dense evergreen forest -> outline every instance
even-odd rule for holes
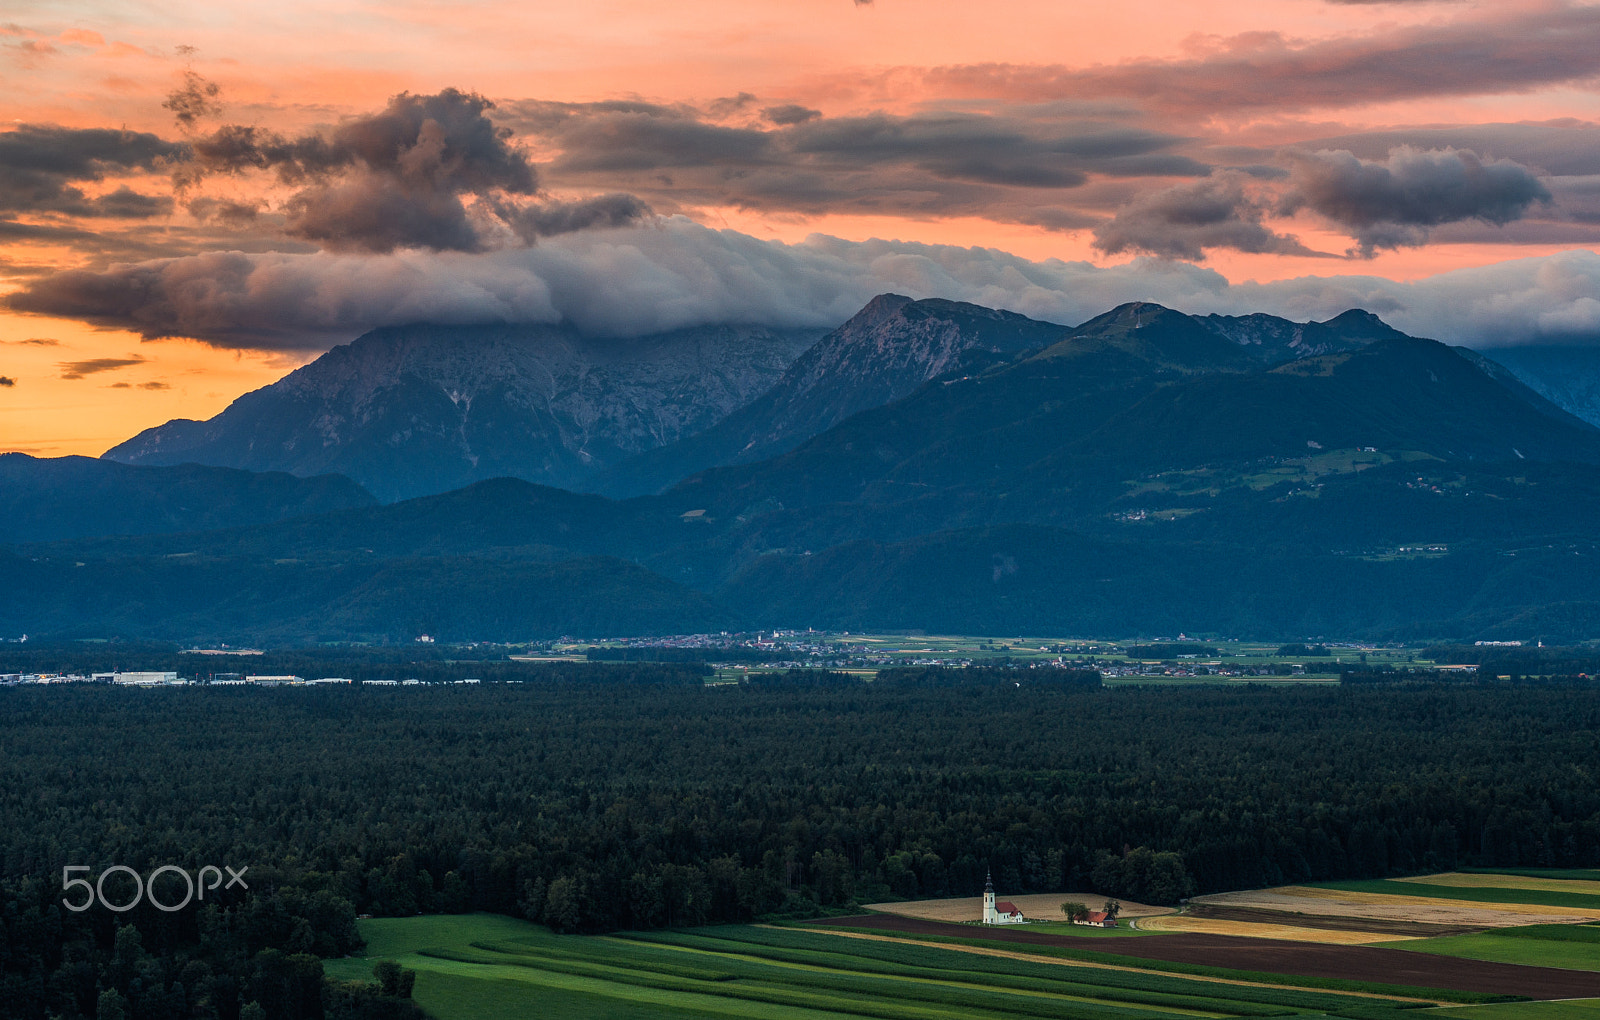
[[[484,910],[525,916],[566,931],[685,925],[814,911],[895,897],[975,895],[988,868],[1003,893],[1084,889],[1145,901],[1285,882],[1419,872],[1458,865],[1593,866],[1600,862],[1600,690],[1572,685],[1415,684],[1277,688],[1100,688],[1078,673],[1049,684],[1004,671],[974,671],[945,684],[936,670],[887,674],[870,686],[840,677],[703,688],[695,665],[570,665],[534,683],[442,687],[321,689],[28,687],[0,689],[0,999],[14,1017],[378,1017],[407,1015],[403,975],[342,987],[323,981],[319,960],[356,947],[355,915]],[[62,868],[162,867],[247,866],[249,886],[176,912],[63,908]]]

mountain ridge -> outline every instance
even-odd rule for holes
[[[676,625],[909,627],[1071,632],[1200,630],[1281,638],[1309,634],[1471,636],[1536,625],[1544,638],[1600,620],[1600,607],[1571,598],[1600,557],[1600,528],[1587,510],[1600,495],[1600,434],[1473,355],[1427,339],[1338,335],[1324,353],[1303,358],[1305,330],[1275,329],[1253,348],[1194,317],[1137,302],[1098,316],[1052,343],[930,379],[902,398],[852,415],[774,458],[707,469],[658,494],[617,500],[504,478],[394,504],[207,533],[91,539],[28,547],[17,560],[0,560],[0,583],[29,585],[36,599],[6,607],[0,625],[38,630],[96,593],[144,581],[148,597],[134,616],[108,603],[89,614],[107,626],[176,628],[399,640],[425,620],[442,621],[440,636],[465,639],[510,633],[522,611],[543,631],[565,621],[641,626],[650,613],[620,612],[630,598],[654,608],[682,602]],[[572,585],[557,601],[528,602],[519,585]],[[1370,334],[1387,330],[1363,314],[1343,321]],[[401,577],[416,590],[402,597],[381,589]],[[891,319],[910,306],[888,301],[873,314]],[[218,592],[215,608],[192,594]]]
[[[482,478],[506,475],[573,487],[599,466],[700,430],[764,390],[821,331],[730,326],[689,329],[643,337],[599,341],[567,327],[457,327],[418,325],[376,330],[334,349],[269,386],[246,394],[210,421],[174,420],[115,446],[103,455],[108,460],[139,464],[200,463],[307,474],[335,471],[349,475],[386,501],[452,489]]]
[[[20,453],[0,453],[0,544],[65,540],[89,536],[170,533],[249,525],[376,505],[375,497],[343,475],[326,474],[304,478],[280,472],[258,473],[238,469],[195,465],[163,466],[132,466],[88,457],[36,458]]]
[[[950,372],[982,368],[1009,354],[1040,347],[1065,332],[1064,327],[1004,311],[943,299],[915,299],[888,292],[874,297],[861,311],[799,356],[769,390],[703,432],[639,455],[599,477],[595,490],[622,497],[656,491],[696,471],[721,464],[748,463],[781,453],[857,412],[895,401],[929,380]]]

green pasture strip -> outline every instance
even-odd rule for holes
[[[1435,885],[1411,881],[1373,880],[1359,880],[1316,884],[1315,888],[1398,896],[1439,898],[1475,902],[1520,904],[1600,910],[1600,894],[1569,893],[1543,890],[1495,888],[1475,888]]]
[[[595,1000],[611,1000],[640,1007],[643,1012],[617,1012],[616,1016],[727,1016],[760,1020],[838,1020],[841,1012],[851,1016],[874,1015],[829,1008],[820,1009],[789,1006],[774,1002],[757,1002],[695,992],[679,992],[664,988],[637,986],[514,966],[470,964],[425,957],[408,957],[401,962],[418,970],[417,992],[424,992],[433,975],[440,973],[487,982],[519,983],[530,989],[529,1008],[511,1015],[521,1019],[551,1015],[546,1006],[565,996]],[[480,1020],[478,1013],[457,1013],[466,1020]],[[423,997],[418,1001],[432,1012],[431,998]],[[580,1011],[568,1015],[587,1020],[590,1014]]]
[[[1600,945],[1593,942],[1554,940],[1504,936],[1490,932],[1485,933],[1390,943],[1387,948],[1490,962],[1555,968],[1582,971],[1600,971]]]
[[[1600,869],[1547,869],[1483,868],[1459,867],[1454,870],[1462,873],[1488,875],[1504,875],[1518,877],[1562,880],[1600,881]]]
[[[699,981],[720,981],[733,980],[737,975],[725,969],[717,970],[685,966],[679,961],[642,958],[627,958],[619,954],[586,957],[580,954],[523,947],[505,947],[490,943],[473,942],[470,948],[497,956],[497,962],[512,962],[522,959],[539,960],[541,965],[547,962],[553,966],[569,964],[581,967],[619,968],[625,971],[640,971]],[[449,947],[448,952],[461,951],[461,947]]]
[[[1378,982],[1252,971],[1119,955],[1108,952],[990,940],[961,938],[865,928],[837,928],[836,930],[947,944],[966,944],[1015,952],[1095,963],[1272,985],[1286,985],[1451,1002],[1476,1003],[1503,1001],[1513,997],[1491,995],[1448,989],[1419,987]],[[1341,1012],[1330,1007],[1327,1012]]]
[[[1577,1000],[1536,1001],[1451,1008],[1414,1014],[1411,1020],[1600,1020],[1600,998]]]
[[[1086,989],[1099,998],[1143,1002],[1145,996],[1164,998],[1163,1004],[1210,1008],[1239,1015],[1281,1015],[1286,1010],[1345,1014],[1348,1009],[1369,1004],[1346,996],[1291,989],[1201,982],[1159,974],[1107,970],[985,956],[980,964],[969,954],[937,947],[842,939],[830,933],[791,929],[730,927],[699,929],[694,933],[630,933],[627,937],[719,951],[717,941],[738,944],[747,952],[799,961],[819,962],[829,966],[852,966],[838,961],[841,956],[859,966],[868,959],[878,967],[911,967],[911,973],[930,970],[941,973],[982,973],[992,980],[1033,979],[1061,989]],[[1405,1004],[1374,1000],[1370,1004],[1391,1009]],[[1129,966],[1142,966],[1146,961],[1115,957]],[[992,943],[996,948],[1015,949],[1019,943]],[[1230,977],[1243,972],[1224,972],[1217,968],[1218,976]],[[1296,979],[1278,978],[1277,983],[1293,983]],[[1484,1001],[1486,997],[1476,996],[1471,1001]],[[959,945],[963,940],[945,940]],[[849,949],[839,948],[847,940]],[[905,933],[885,933],[903,937]]]
[[[1497,929],[1484,933],[1503,938],[1521,938],[1545,941],[1591,943],[1600,943],[1600,925],[1584,924],[1543,924]]]
[[[773,950],[757,953],[738,953],[716,946],[695,946],[673,943],[673,951],[712,955],[721,960],[737,959],[766,968],[779,967],[815,975],[811,980],[765,974],[768,980],[810,984],[820,981],[827,987],[836,987],[844,977],[864,974],[879,978],[977,990],[1043,996],[1125,1011],[1130,1004],[1188,1016],[1283,1016],[1293,1011],[1277,1007],[1242,1003],[1224,998],[1126,990],[1102,985],[1023,976],[988,973],[975,969],[945,969],[862,960],[848,956],[817,952]]]
[[[528,955],[510,955],[466,947],[447,947],[420,950],[418,956],[457,962],[501,966],[525,967],[530,969],[652,987],[668,987],[684,991],[707,991],[701,986],[734,979],[733,974],[708,972],[706,977],[641,970],[613,964],[591,963],[568,959],[557,959]]]
[[[693,993],[748,1002],[817,1009],[885,1020],[944,1020],[951,1017],[984,1020],[1025,1015],[1074,1020],[1170,1020],[1170,1015],[1134,1009],[1083,1006],[1073,1003],[1055,1003],[995,994],[961,994],[950,988],[916,994],[902,982],[836,979],[809,989],[786,984],[743,981],[708,985],[660,975],[628,974],[613,968],[591,968],[612,973],[582,973],[580,966],[569,961],[551,962],[525,958],[509,965],[539,972],[589,977],[620,984],[667,992]],[[425,955],[462,963],[499,964],[488,952],[429,951]]]
[[[532,1016],[545,1020],[669,1020],[701,1018],[707,1015],[702,1010],[669,1006],[659,1002],[636,1002],[569,990],[556,992],[521,980],[474,977],[425,969],[419,972],[412,998],[435,1020],[525,1020]]]
[[[739,988],[704,989],[662,972],[628,972],[626,963],[614,966],[538,958],[529,954],[507,958],[491,952],[452,950],[425,950],[425,955],[476,963],[502,963],[601,978],[624,983],[747,998],[754,994],[750,989],[765,989],[759,997],[766,1001],[776,994],[780,1002],[796,988],[812,989],[804,994],[846,995],[893,1006],[911,1000],[938,1008],[957,1006],[964,1010],[1044,1017],[1070,1017],[1085,1020],[1125,1020],[1166,1015],[1109,1003],[1058,996],[1046,997],[1031,993],[1002,992],[983,987],[964,987],[954,982],[909,981],[890,977],[876,977],[847,972],[781,971],[765,964],[746,964],[741,968]],[[1200,1015],[1221,1016],[1226,1012],[1208,1012]],[[1200,1011],[1183,1011],[1194,1016]]]

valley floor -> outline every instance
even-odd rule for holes
[[[1089,932],[1053,920],[999,928],[960,922],[974,902],[964,899],[874,905],[874,913],[778,926],[730,926],[596,936],[559,935],[527,922],[486,914],[362,920],[366,955],[326,963],[331,978],[365,979],[375,961],[390,958],[417,972],[414,1000],[438,1020],[484,1020],[528,1016],[563,1018],[742,1017],[797,1020],[1049,1017],[1070,1020],[1176,1020],[1181,1017],[1319,1016],[1364,1020],[1422,1020],[1438,1008],[1440,1020],[1591,1020],[1600,1016],[1600,926],[1588,912],[1593,881],[1585,876],[1529,873],[1514,875],[1451,873],[1395,882],[1334,884],[1257,893],[1250,908],[1237,905],[1247,894],[1203,898],[1180,912],[1130,903],[1116,932]],[[1454,918],[1521,922],[1468,933],[1428,935],[1451,929],[1435,920],[1418,921],[1407,899],[1428,900],[1440,889],[1456,889],[1457,902],[1501,908]],[[1283,909],[1304,899],[1347,912],[1306,915]],[[1541,912],[1577,909],[1580,923],[1526,923],[1560,915]],[[1516,890],[1553,902],[1514,903]],[[1052,911],[1034,895],[1027,898],[1042,918]],[[1357,885],[1395,887],[1397,893],[1345,888]]]

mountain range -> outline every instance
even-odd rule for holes
[[[1484,355],[1509,371],[1520,381],[1567,412],[1592,424],[1600,425],[1600,347],[1589,345],[1520,345],[1492,349]]]
[[[595,339],[564,326],[414,326],[377,330],[335,349],[263,389],[247,393],[210,421],[177,420],[149,429],[106,452],[106,459],[139,465],[203,464],[306,475],[342,472],[387,501],[445,491],[485,478],[513,476],[552,485],[574,486],[609,464],[707,428],[764,392],[823,331],[732,326],[689,329],[634,338]]]
[[[619,499],[504,477],[401,502],[175,534],[79,536],[0,554],[0,580],[30,598],[0,602],[0,630],[291,641],[295,640],[500,639],[765,627],[918,628],[987,633],[1202,633],[1280,637],[1573,637],[1600,629],[1600,603],[1588,591],[1600,543],[1591,508],[1600,494],[1600,432],[1478,353],[1404,335],[1359,309],[1323,323],[1293,323],[1266,315],[1192,317],[1150,303],[1127,304],[1070,329],[976,306],[883,296],[795,358],[764,392],[691,436],[612,460],[584,479],[640,494]],[[654,471],[628,481],[618,468],[629,463]],[[711,455],[716,465],[673,479]],[[550,432],[528,440],[553,450]]]

